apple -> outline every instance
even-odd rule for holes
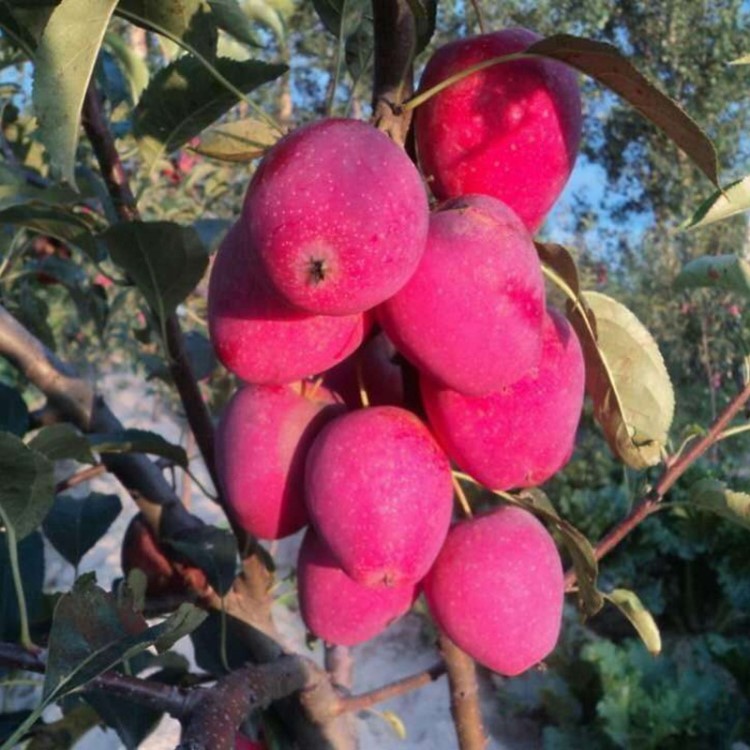
[[[273,540],[293,534],[308,523],[304,494],[304,472],[307,453],[313,440],[324,424],[344,409],[325,388],[318,387],[310,399],[288,386],[265,386],[247,385],[236,392],[225,409],[217,429],[215,452],[217,468],[226,499],[235,519],[245,530],[262,539]]]
[[[415,112],[415,135],[420,165],[435,196],[440,200],[476,193],[491,195],[507,203],[519,216],[532,233],[537,230],[567,182],[574,165],[580,142],[582,114],[579,89],[575,71],[558,61],[538,58],[498,64],[474,73],[451,85],[418,107]],[[456,41],[439,48],[428,62],[420,83],[423,92],[459,72],[491,58],[521,52],[542,37],[522,27],[503,30]]]
[[[155,598],[172,595],[183,596],[191,592],[199,592],[205,590],[208,584],[205,574],[197,567],[170,559],[165,553],[142,514],[138,513],[133,518],[127,528],[123,540],[121,552],[121,567],[126,577],[133,568],[138,568],[145,574],[147,583],[146,594]]]
[[[256,741],[250,739],[238,732],[235,737],[235,750],[267,750],[266,744],[260,740]]]
[[[399,353],[382,330],[364,344],[354,353],[322,375],[324,385],[339,396],[350,409],[360,408],[362,404],[359,388],[359,370],[371,406],[384,405],[402,406],[404,398],[402,369],[398,362]]]
[[[541,266],[531,236],[513,211],[497,199],[479,194],[447,201],[431,216],[426,250],[415,273],[402,289],[378,308],[379,321],[396,346],[417,368],[445,386],[468,395],[485,395],[512,383],[537,364],[541,355],[545,292]]]
[[[430,610],[436,622],[452,641],[479,663],[503,675],[513,676],[525,671],[546,657],[555,647],[561,626],[564,592],[564,580],[562,564],[553,539],[542,524],[531,514],[519,508],[505,507],[456,524],[450,531],[438,558],[424,581],[423,588]]]
[[[211,273],[208,296],[208,312],[210,336],[218,358],[229,369],[245,381],[258,384],[285,384],[327,370],[356,349],[363,340],[365,330],[364,317],[360,314],[335,317],[308,314],[292,308],[278,296],[269,283],[257,255],[247,241],[242,223],[238,222],[233,226],[224,239],[217,254]]]
[[[584,398],[585,372],[581,345],[567,320],[555,310],[548,309],[543,326],[542,354],[539,364],[516,382],[486,396],[472,397],[444,387],[425,377],[420,379],[421,391],[430,426],[446,452],[457,465],[487,487],[505,490],[539,485],[559,470],[569,459],[572,454]]]
[[[351,646],[373,638],[410,609],[417,595],[416,584],[408,583],[385,588],[374,588],[358,584],[342,570],[329,550],[311,527],[306,533],[300,550],[297,570],[300,611],[307,628],[316,636],[331,644]]]
[[[251,244],[256,248],[274,286],[295,307],[315,314],[348,315],[370,309],[397,291],[413,273],[422,254],[427,233],[428,207],[426,192],[417,169],[402,150],[372,125],[349,119],[326,119],[297,129],[276,143],[264,157],[247,190],[242,216]]]
[[[357,410],[336,418],[324,427],[313,443],[308,456],[306,468],[307,505],[312,523],[344,571],[358,583],[369,586],[393,586],[417,582],[424,576],[437,555],[449,527],[452,509],[452,476],[448,460],[426,427],[413,413],[397,407],[382,406]]]

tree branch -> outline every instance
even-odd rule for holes
[[[392,140],[403,147],[407,139],[412,113],[400,111],[400,105],[413,94],[413,63],[416,41],[416,30],[414,18],[408,0],[372,0],[375,45],[374,56],[373,120],[376,126],[390,136]]]
[[[166,344],[170,371],[183,405],[190,427],[218,494],[222,494],[215,467],[213,422],[201,393],[186,352],[183,334],[176,313],[166,319]],[[111,131],[105,118],[101,98],[93,80],[85,95],[82,117],[83,126],[91,143],[106,185],[118,215],[122,221],[139,221],[140,217],[136,202],[129,185],[128,176],[117,151]]]
[[[488,742],[483,728],[475,663],[472,659],[454,644],[446,635],[441,633],[440,638],[440,648],[446,665],[450,688],[450,698],[451,712],[456,730],[459,750],[484,750]]]
[[[107,467],[103,464],[97,464],[97,465],[86,468],[57,483],[55,487],[55,493],[58,494],[90,480],[107,472]]]
[[[694,443],[691,448],[681,455],[668,458],[664,470],[654,486],[628,516],[619,523],[595,545],[594,552],[596,559],[600,560],[612,550],[644,520],[659,509],[662,500],[688,468],[707,452],[720,438],[721,434],[740,411],[750,398],[750,383],[748,383],[732,400],[705,435]],[[577,579],[576,572],[572,569],[565,574],[566,590],[570,590],[575,586]]]
[[[446,671],[445,663],[439,662],[423,672],[407,677],[376,689],[359,695],[344,697],[339,701],[339,712],[355,712],[367,709],[379,703],[386,701],[415,690],[439,679]]]

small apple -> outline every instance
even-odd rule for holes
[[[330,421],[315,439],[308,455],[306,470],[307,505],[312,523],[344,571],[358,583],[369,586],[393,586],[420,581],[433,562],[445,538],[451,518],[453,489],[449,461],[425,426],[413,413],[397,407],[383,406],[354,411]]]
[[[215,453],[217,468],[226,499],[237,522],[247,531],[260,538],[269,540],[283,538],[301,529],[308,521],[304,495],[304,478],[305,462],[311,443],[324,424],[344,409],[325,388],[317,387],[312,398],[307,398],[288,386],[263,386],[247,385],[236,392],[225,409],[217,431]]]
[[[407,583],[386,588],[374,588],[361,585],[345,574],[329,550],[311,527],[306,533],[300,551],[297,571],[300,611],[307,628],[318,637],[329,643],[348,646],[354,645],[373,638],[410,609],[417,595],[416,585]]]
[[[428,206],[426,193],[419,173],[402,149],[370,124],[350,119],[327,119],[299,128],[276,143],[264,157],[250,184],[244,202],[242,220],[275,288],[295,307],[315,314],[348,315],[370,309],[397,291],[413,273],[422,254],[427,232]]]
[[[378,308],[379,321],[396,346],[419,370],[447,387],[468,395],[484,395],[517,381],[526,371],[538,364],[541,352],[545,294],[541,266],[531,236],[513,211],[497,199],[481,195],[473,195],[447,201],[431,217],[426,250],[415,273],[403,288]]]
[[[430,610],[437,624],[453,642],[481,664],[503,675],[512,676],[525,671],[547,656],[555,647],[561,626],[564,591],[563,567],[555,543],[545,528],[533,515],[519,508],[505,507],[456,524],[450,531],[438,558],[424,581],[423,588]]]
[[[519,216],[532,233],[537,230],[567,182],[574,165],[579,146],[582,119],[580,95],[575,72],[560,61],[536,58],[494,65],[474,73],[451,85],[418,107],[415,113],[415,134],[420,164],[434,195],[440,200],[475,193],[491,195],[508,204]],[[424,91],[461,71],[491,58],[522,52],[542,37],[522,27],[503,30],[452,42],[438,49],[428,62],[420,83],[420,90]]]
[[[205,590],[208,584],[205,574],[197,567],[173,560],[166,556],[163,549],[140,512],[130,522],[123,539],[121,554],[121,567],[126,577],[133,568],[138,568],[145,574],[147,583],[146,594],[155,598],[172,595],[182,596],[190,592],[199,592]]]
[[[584,399],[585,373],[582,350],[575,333],[565,318],[554,310],[548,308],[542,330],[542,353],[539,363],[516,382],[486,396],[471,397],[441,386],[423,376],[420,381],[423,400],[431,428],[448,455],[461,468],[487,487],[505,490],[539,485],[556,473],[569,459],[572,454]]]
[[[242,222],[237,222],[223,240],[212,268],[208,295],[210,336],[218,358],[229,369],[245,381],[260,384],[281,384],[290,383],[326,370],[342,360],[359,346],[364,337],[365,327],[363,315],[332,316],[312,315],[292,308],[280,298],[270,285],[262,265],[245,237]]]

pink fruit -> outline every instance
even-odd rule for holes
[[[312,315],[293,309],[273,291],[255,254],[243,235],[242,224],[237,222],[223,240],[214,263],[209,286],[209,323],[211,339],[217,355],[225,366],[246,381],[261,384],[284,384],[324,371],[343,359],[358,347],[364,336],[363,316],[359,314],[342,317]]]
[[[328,119],[298,129],[278,142],[264,158],[247,191],[243,211],[243,220],[274,285],[291,304],[313,313],[338,315],[357,313],[373,307],[397,291],[412,275],[424,249],[428,218],[427,198],[419,173],[404,152],[386,136],[368,124],[354,120]]]
[[[398,352],[385,334],[381,332],[375,336],[354,353],[337,365],[323,374],[323,384],[342,398],[345,404],[350,408],[360,408],[362,404],[359,388],[358,367],[361,372],[363,383],[371,406],[382,405],[401,405],[404,399],[402,370],[397,362]]]
[[[446,535],[452,512],[452,480],[449,462],[425,426],[411,412],[395,407],[383,406],[355,411],[334,420],[326,426],[315,440],[308,456],[306,475],[307,503],[312,523],[346,573],[359,583],[370,586],[386,585],[390,586],[417,582],[427,571],[434,560]]]
[[[496,199],[479,194],[448,201],[431,218],[426,250],[414,275],[401,290],[378,308],[380,322],[399,350],[422,371],[445,386],[470,395],[484,395],[514,382],[539,361],[545,292],[540,263],[530,235],[513,211]]]
[[[553,540],[543,525],[531,514],[518,508],[505,507],[457,524],[450,531],[439,556],[424,582],[424,591],[430,610],[438,625],[452,641],[478,662],[503,675],[512,676],[523,672],[547,656],[556,644],[561,626],[564,588],[562,564]]]
[[[560,62],[544,59],[527,59],[492,66],[470,75],[447,88],[417,108],[415,115],[415,131],[420,163],[433,192],[439,200],[472,193],[492,195],[507,203],[532,232],[536,231],[563,188],[573,168],[581,135],[581,105],[575,72]],[[523,51],[541,37],[523,28],[512,28],[450,43],[439,49],[428,62],[420,84],[423,91],[459,72],[490,58]]]
[[[297,571],[299,600],[301,615],[308,629],[318,637],[332,644],[350,646],[373,638],[409,610],[417,595],[415,583],[388,587],[373,588],[359,584],[346,575],[328,549],[311,528],[307,530],[301,547]]]
[[[247,385],[235,394],[223,413],[217,433],[215,456],[220,479],[227,501],[238,523],[250,533],[263,539],[278,539],[296,532],[308,522],[304,496],[304,470],[307,453],[314,438],[325,423],[344,408],[334,404],[333,397],[324,388],[317,388],[313,399],[308,399],[286,386],[259,386]]]
[[[557,312],[549,309],[544,321],[541,363],[517,382],[485,397],[470,397],[440,386],[426,378],[421,379],[421,390],[430,425],[442,446],[457,465],[488,487],[504,490],[541,484],[561,468],[571,456],[583,402],[585,377],[583,355],[577,338],[567,321]]]

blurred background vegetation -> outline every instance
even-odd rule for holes
[[[601,588],[625,587],[636,591],[659,622],[664,642],[663,655],[651,658],[622,617],[606,610],[584,626],[571,610],[562,643],[542,673],[496,682],[498,713],[514,711],[544,725],[545,748],[728,748],[740,740],[750,744],[750,538],[746,529],[681,506],[689,486],[700,477],[718,476],[738,490],[750,490],[750,433],[723,442],[685,476],[671,494],[666,508],[643,523],[601,566]],[[541,237],[565,243],[575,254],[588,288],[607,292],[630,307],[658,340],[678,395],[672,449],[704,430],[743,381],[750,313],[742,299],[716,290],[675,293],[671,283],[687,260],[706,253],[750,255],[750,231],[746,215],[689,233],[678,229],[712,189],[681,153],[632,110],[589,80],[583,82],[586,118],[583,152],[568,191],[543,230]],[[747,0],[667,0],[663,2],[584,0],[512,0],[482,6],[487,30],[522,24],[544,35],[565,31],[613,43],[693,117],[717,143],[724,183],[750,173],[750,67],[731,67],[726,63],[750,52]],[[148,313],[134,288],[126,285],[103,256],[83,252],[72,243],[8,224],[0,226],[0,299],[46,343],[92,376],[106,363],[136,369],[148,378],[168,378]],[[96,70],[121,153],[125,155],[144,219],[166,219],[196,226],[206,244],[213,248],[238,212],[252,165],[221,163],[184,148],[145,168],[131,133],[131,107],[155,70],[178,53],[177,47],[116,18]],[[243,0],[239,4],[251,22],[252,36],[244,41],[222,33],[220,53],[226,56],[288,62],[291,74],[255,92],[252,97],[289,127],[328,114],[368,117],[372,61],[365,44],[342,46],[325,30],[309,0]],[[573,462],[545,488],[560,512],[593,540],[624,516],[643,493],[653,474],[628,470],[614,460],[588,413]],[[27,172],[24,188],[33,199],[46,189],[47,168],[30,105],[31,66],[4,35],[0,39],[0,97],[1,115],[0,210],[18,193],[17,164]],[[206,336],[204,285],[179,310],[206,395],[218,409],[232,386],[213,358]],[[434,47],[478,30],[474,7],[464,0],[440,0],[436,36],[417,62],[417,74]],[[83,140],[76,179],[86,200],[111,217],[109,200]],[[372,25],[364,0],[349,0],[351,37],[366,41]],[[0,382],[15,386],[15,373],[0,362]],[[81,220],[97,226],[95,213],[81,210]],[[239,105],[229,119],[247,116],[246,105]]]

